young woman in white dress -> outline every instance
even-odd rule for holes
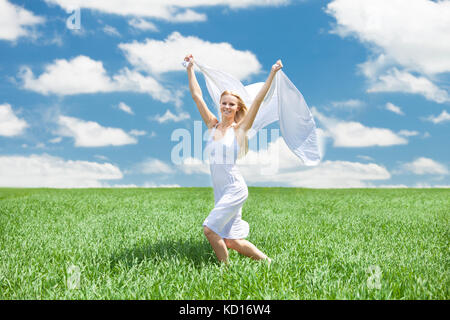
[[[235,164],[236,156],[231,162],[221,163],[210,162],[211,175],[214,189],[215,206],[203,223],[204,233],[211,245],[219,261],[228,262],[228,248],[235,250],[239,253],[257,260],[265,259],[270,263],[271,259],[250,242],[244,239],[248,234],[249,229],[248,223],[242,220],[242,206],[248,196],[248,189],[243,178]],[[196,78],[193,68],[194,59],[192,55],[187,55],[184,60],[188,62],[187,69],[190,92],[206,125],[210,131],[210,138],[208,142],[216,147],[224,148],[236,155],[242,148],[245,155],[248,151],[247,133],[251,128],[260,106],[269,89],[277,71],[283,67],[280,60],[272,66],[271,71],[266,81],[255,98],[249,111],[240,96],[230,91],[223,91],[220,100],[220,111],[223,119],[220,123],[204,102],[201,89]]]

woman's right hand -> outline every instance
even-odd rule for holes
[[[190,55],[185,55],[187,56],[183,59],[188,62],[190,63],[188,65],[187,68],[192,68],[193,66],[194,58],[192,54],[188,54]]]

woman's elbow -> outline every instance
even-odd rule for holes
[[[200,92],[194,91],[196,92],[191,92],[192,99],[196,102],[201,102],[203,98],[202,95],[202,93]]]

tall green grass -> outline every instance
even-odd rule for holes
[[[333,189],[269,188],[249,187],[249,197],[243,208],[243,219],[250,223],[250,233],[248,239],[273,259],[272,265],[250,259],[230,250],[230,265],[220,265],[203,233],[201,224],[214,205],[212,188],[89,189],[0,189],[0,299],[449,299],[449,241],[450,189]]]

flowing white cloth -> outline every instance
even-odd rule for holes
[[[247,135],[250,140],[260,129],[278,120],[280,126],[281,134],[285,142],[292,152],[299,157],[305,166],[313,166],[318,164],[321,160],[321,156],[319,148],[315,122],[303,96],[281,69],[276,74],[275,78],[259,109],[255,119],[251,128]],[[247,107],[250,108],[254,99],[264,83],[260,82],[245,86],[237,79],[231,75],[200,63],[196,59],[195,63],[204,75],[208,91],[213,101],[215,102],[218,113],[220,116],[220,96],[224,90],[232,91],[238,93],[244,101]]]

